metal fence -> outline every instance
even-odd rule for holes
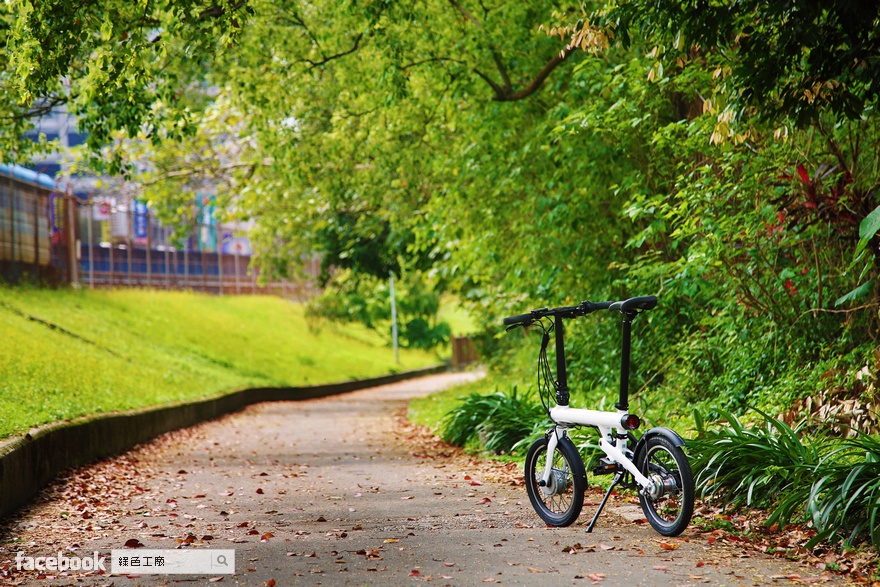
[[[236,224],[219,224],[207,199],[202,206],[199,221],[191,225],[182,238],[174,238],[174,230],[161,224],[145,205],[134,200],[119,201],[112,197],[82,199],[54,190],[44,180],[21,173],[0,174],[0,274],[14,281],[30,274],[51,282],[67,282],[89,287],[141,287],[167,289],[186,289],[221,294],[272,294],[304,299],[315,292],[315,277],[319,270],[317,257],[304,260],[306,278],[297,281],[276,280],[260,285],[259,268],[251,266],[250,243]]]
[[[31,274],[43,279],[53,278],[58,271],[52,260],[62,254],[56,235],[52,233],[50,216],[55,213],[52,207],[54,193],[44,185],[24,181],[11,175],[0,175],[0,272],[14,279],[21,277],[25,273]]]

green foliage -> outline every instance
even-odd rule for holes
[[[836,373],[844,386],[880,336],[880,241],[872,214],[880,204],[880,121],[877,117],[877,6],[860,2],[844,8],[824,0],[808,6],[760,2],[696,4],[634,0],[585,4],[580,10],[556,1],[480,3],[471,0],[353,3],[252,0],[220,7],[197,2],[149,4],[148,19],[121,38],[138,8],[107,0],[78,5],[18,2],[21,11],[3,7],[7,61],[24,68],[45,51],[46,61],[24,75],[2,77],[0,98],[19,122],[23,97],[49,100],[63,70],[98,142],[120,129],[151,139],[152,151],[139,152],[145,143],[118,141],[108,156],[111,161],[137,155],[149,201],[167,222],[186,222],[194,216],[194,195],[216,189],[218,207],[255,224],[250,234],[264,276],[287,273],[315,253],[339,271],[318,313],[365,322],[387,333],[386,276],[427,276],[431,291],[452,290],[471,308],[485,330],[480,341],[493,366],[508,367],[511,342],[496,339],[501,317],[536,307],[657,293],[661,303],[635,325],[633,396],[661,419],[677,398],[737,415],[753,404],[771,412],[827,384],[822,374]],[[568,337],[575,391],[596,405],[617,382],[619,325],[610,316],[572,323]],[[445,335],[430,306],[434,295],[417,292],[403,297],[403,333],[409,345],[433,345]],[[58,38],[42,38],[56,26]]]
[[[532,434],[537,426],[547,427],[548,420],[540,404],[518,397],[515,386],[510,394],[498,392],[490,395],[471,393],[455,408],[447,414],[442,423],[442,437],[445,442],[459,446],[464,446],[470,442],[476,442],[483,449],[498,454],[509,454],[522,440]]]
[[[361,323],[385,336],[391,342],[391,300],[390,281],[386,279],[381,280],[369,275],[364,276],[349,270],[337,271],[333,281],[333,286],[309,303],[309,313],[312,317],[347,322]],[[419,271],[412,271],[395,280],[395,294],[399,340],[402,347],[429,349],[448,344],[451,332],[449,325],[438,317],[442,293]]]
[[[135,138],[144,132],[155,139],[170,135],[182,137],[188,123],[190,105],[182,88],[202,81],[207,60],[236,42],[244,24],[254,12],[251,2],[216,3],[211,0],[132,2],[125,0],[92,0],[84,2],[37,2],[17,0],[0,4],[0,36],[3,40],[4,75],[0,79],[0,136],[4,136],[2,160],[32,153],[33,145],[21,135],[30,123],[52,108],[63,106],[76,115],[79,128],[87,132],[89,146],[94,153],[113,141],[120,130]],[[115,158],[113,170],[118,171],[123,162]]]
[[[880,52],[880,8],[874,1],[840,2],[833,0],[816,0],[809,2],[775,2],[763,0],[725,0],[709,3],[685,3],[672,1],[623,0],[610,3],[610,10],[601,19],[627,43],[646,38],[657,38],[661,56],[669,65],[679,58],[709,52],[725,55],[729,89],[744,106],[759,107],[763,115],[789,117],[805,124],[826,110],[856,120],[877,103],[880,92],[880,72],[877,57]]]
[[[724,497],[728,506],[744,505],[766,507],[779,501],[781,495],[795,490],[800,504],[804,503],[806,489],[820,457],[817,446],[802,438],[803,425],[793,429],[776,419],[759,412],[764,421],[763,426],[745,427],[733,414],[721,412],[729,426],[715,430],[707,430],[699,414],[695,413],[698,436],[687,444],[693,457],[692,468],[696,473],[695,481],[702,498]]]
[[[843,538],[846,545],[851,545],[863,537],[868,537],[876,548],[880,548],[880,439],[873,436],[859,436],[843,442],[843,448],[830,454],[825,465],[818,468],[816,478],[810,490],[807,510],[816,528],[821,530],[814,543],[835,534]]]
[[[867,435],[837,439],[807,435],[803,424],[793,429],[779,420],[760,412],[764,425],[746,427],[732,414],[723,414],[728,426],[710,429],[705,426],[700,415],[696,414],[699,436],[688,443],[697,484],[703,498],[723,498],[728,506],[749,505],[770,509],[771,514],[766,523],[783,526],[794,520],[808,519],[818,533],[806,546],[811,547],[823,541],[842,540],[845,547],[870,539],[875,548],[880,546],[880,438]]]

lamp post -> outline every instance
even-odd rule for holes
[[[394,282],[393,272],[390,276],[390,288],[391,308],[392,330],[394,356],[395,364],[399,364],[398,349],[398,334],[397,321],[396,306]]]

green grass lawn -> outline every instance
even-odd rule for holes
[[[428,352],[401,350],[399,366],[394,363],[393,351],[376,333],[355,325],[307,323],[302,305],[271,296],[213,296],[191,293],[136,290],[98,291],[0,287],[0,438],[23,432],[35,425],[96,413],[137,408],[217,395],[241,387],[308,385],[374,376],[436,364],[442,357]]]

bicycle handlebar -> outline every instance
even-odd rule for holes
[[[527,326],[541,318],[549,316],[559,316],[565,318],[573,318],[586,315],[595,311],[608,309],[617,310],[623,313],[639,310],[649,310],[655,307],[657,303],[657,296],[642,296],[620,301],[593,302],[585,301],[576,306],[553,308],[544,308],[533,310],[528,313],[503,318],[503,324],[512,328],[521,325]]]
[[[507,317],[503,319],[503,323],[505,326],[512,325],[517,325],[528,320],[532,319],[532,313],[513,316]]]

